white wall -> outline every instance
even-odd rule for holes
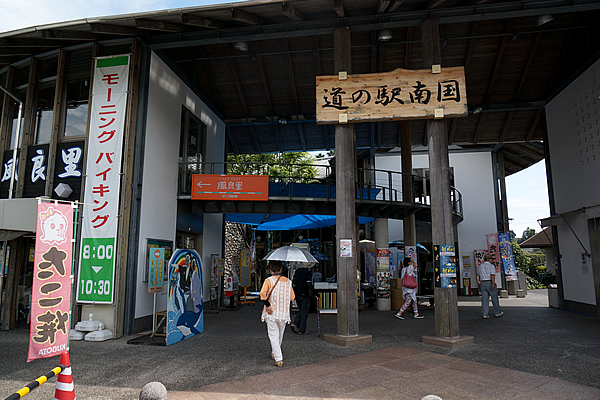
[[[587,259],[587,269],[582,262],[582,254],[584,250],[579,242],[590,252],[590,245],[588,227],[588,219],[598,217],[597,209],[600,204],[600,186],[597,182],[600,174],[600,62],[598,61],[566,88],[546,106],[546,113],[548,132],[548,142],[556,213],[564,215],[564,220],[557,217],[558,240],[561,262],[564,299],[592,305],[596,305],[592,259]]]
[[[458,235],[457,240],[459,248],[459,254],[457,254],[461,264],[460,281],[462,286],[462,255],[469,255],[471,259],[471,265],[474,266],[473,251],[487,248],[485,235],[497,232],[492,159],[491,152],[450,152],[449,157],[449,163],[454,172],[454,185],[462,194],[464,220],[457,227]],[[401,160],[399,152],[379,155],[376,158],[376,169],[400,171]],[[389,225],[389,234],[390,240],[403,239],[402,221],[390,220]],[[428,157],[427,153],[413,153],[413,169],[429,168]],[[471,287],[477,287],[474,268],[472,266],[471,277]],[[418,231],[417,240],[426,241]]]
[[[598,61],[549,103],[546,109],[550,155],[556,212],[561,213],[568,212],[576,209],[598,205],[600,201],[600,185],[596,183],[600,172],[600,61]]]
[[[225,141],[225,124],[186,86],[154,52],[151,57],[149,80],[148,100],[140,224],[140,238],[139,242],[135,318],[152,314],[153,305],[153,295],[148,293],[147,283],[143,281],[146,265],[146,238],[175,241],[177,209],[177,188],[179,145],[182,106],[186,107],[207,126],[206,151],[206,161],[211,162],[223,161]],[[208,300],[210,289],[210,253],[221,253],[222,223],[222,214],[204,215],[204,230],[202,248],[204,300]],[[157,310],[166,309],[166,294],[164,290],[157,298]]]

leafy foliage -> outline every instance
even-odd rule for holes
[[[556,276],[548,273],[545,264],[545,255],[541,252],[531,254],[524,252],[517,242],[513,240],[511,243],[515,264],[517,269],[526,275],[527,285],[528,289],[544,288],[552,283],[556,283]]]
[[[315,182],[316,173],[315,168],[311,165],[314,159],[308,152],[293,152],[291,153],[248,154],[236,155],[229,155],[227,159],[228,164],[227,169],[228,174],[243,175],[269,175],[269,182],[281,182],[285,183],[292,182],[308,183]]]

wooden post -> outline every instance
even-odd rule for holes
[[[428,149],[430,174],[432,237],[433,245],[454,245],[454,237],[452,217],[452,207],[450,193],[450,173],[448,151],[448,138],[445,120],[427,120]],[[447,288],[435,287],[434,291],[435,299],[435,336],[445,338],[452,338],[460,336],[457,303],[457,293],[455,288]],[[421,24],[422,47],[424,68],[429,68],[433,65],[441,65],[441,55],[438,20],[428,19]]]
[[[356,164],[356,152],[354,124],[336,124],[335,129],[336,173],[336,240],[338,295],[337,334],[341,336],[355,336],[359,335],[356,268],[357,262],[358,243],[356,233],[355,186]],[[351,75],[351,31],[343,26],[334,31],[334,68],[336,74],[345,71]],[[342,257],[340,253],[340,240],[350,239],[352,244],[352,257]]]
[[[502,213],[502,232],[506,234],[509,230],[509,226],[508,207],[507,203],[506,182],[505,177],[506,179],[505,164],[504,157],[504,153],[501,151],[497,153],[498,167],[498,174],[500,186],[501,207]]]
[[[400,123],[401,135],[401,170],[403,174],[402,176],[402,198],[403,202],[414,202],[414,192],[413,187],[414,183],[412,177],[413,170],[412,165],[412,155],[411,138],[410,121],[403,121]],[[403,228],[404,246],[416,246],[417,242],[416,235],[416,222],[414,214],[411,214],[403,219]],[[411,174],[410,176],[404,174]]]

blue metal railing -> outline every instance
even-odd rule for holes
[[[336,189],[335,180],[335,166],[318,163],[308,164],[287,164],[244,162],[183,162],[179,162],[178,196],[186,197],[191,195],[191,183],[193,174],[210,174],[269,175],[269,195],[274,197],[301,198],[324,198],[330,200],[335,198]],[[426,177],[394,171],[371,168],[356,168],[356,199],[360,201],[381,201],[393,203],[416,203],[424,205],[430,205],[429,182]],[[462,202],[462,193],[452,186],[450,195],[454,213],[462,215],[463,211]],[[402,191],[403,179],[408,179],[413,191],[412,199],[406,199]]]

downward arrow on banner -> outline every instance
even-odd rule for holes
[[[97,274],[103,267],[101,266],[92,266],[92,268]]]

